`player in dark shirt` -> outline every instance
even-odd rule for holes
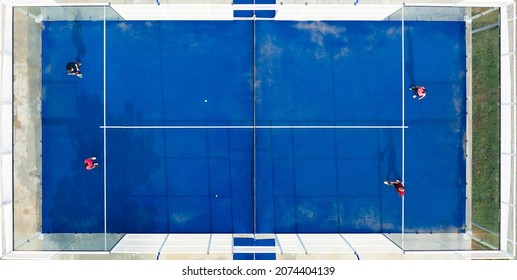
[[[84,77],[83,76],[82,73],[79,68],[80,65],[81,67],[81,63],[79,62],[68,62],[66,66],[67,75],[74,75],[80,78]]]

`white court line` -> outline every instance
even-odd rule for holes
[[[285,126],[255,126],[251,125],[243,126],[223,126],[225,125],[217,126],[108,126],[104,125],[99,127],[102,129],[407,129],[408,126],[347,126],[317,126],[307,125],[293,126],[289,125]]]
[[[106,6],[104,6],[103,13],[104,14],[103,21],[103,122],[104,126],[103,131],[103,177],[104,190],[103,188],[104,196],[104,240],[105,250],[107,250],[107,174],[106,176],[107,167],[106,169],[107,156],[106,119],[107,114],[106,107]]]
[[[257,110],[256,101],[257,100],[256,95],[256,84],[255,86],[256,80],[256,14],[254,10],[253,15],[253,47],[252,45],[253,53],[253,101],[254,99],[253,106],[253,219],[254,235],[254,239],[257,232],[257,217],[256,219],[257,214],[256,193],[257,193],[256,188],[256,180],[257,168],[256,170],[257,162],[256,154],[257,140],[257,119],[256,114]],[[255,0],[253,1],[255,5]]]
[[[405,23],[404,25],[405,18],[404,11],[405,7],[403,5],[402,10],[401,32],[402,36],[402,94],[402,126],[405,126],[405,104],[404,100],[405,100],[404,96],[405,90]],[[402,243],[402,248],[404,251],[405,231],[405,198],[406,197],[402,196],[402,215],[401,219],[402,219],[401,223]],[[402,181],[405,185],[405,131],[403,128],[402,133],[402,156],[401,154],[402,162]]]

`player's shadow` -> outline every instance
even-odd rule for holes
[[[405,54],[405,71],[407,74],[409,78],[410,86],[412,86],[416,85],[416,82],[414,74],[414,57],[413,42],[411,28],[406,28],[408,29],[404,30],[405,34],[405,43],[406,49]]]
[[[395,180],[397,179],[402,180],[401,175],[398,169],[397,160],[397,155],[398,153],[393,134],[394,132],[393,130],[389,130],[386,145],[384,148],[379,151],[379,158],[381,162],[385,162],[387,165],[387,169],[385,173],[381,172],[381,175],[384,175],[383,179]]]
[[[72,40],[77,52],[76,61],[81,62],[82,62],[82,58],[86,55],[86,48],[84,44],[83,35],[82,23],[78,20],[75,20],[72,27]]]

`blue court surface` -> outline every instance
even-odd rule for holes
[[[464,230],[466,189],[464,146],[466,103],[465,27],[463,22],[405,22],[403,35],[400,21],[354,22],[242,21],[107,21],[105,32],[103,22],[46,22],[42,35],[42,66],[43,182],[42,231],[46,233],[100,232],[121,233],[378,233],[411,232],[455,232]],[[384,179],[403,179],[406,187],[406,197],[400,198],[393,188],[383,184]],[[66,75],[66,62],[80,60],[84,78]],[[424,100],[413,99],[409,86],[424,85],[429,92]],[[101,166],[90,171],[84,170],[83,159],[94,155]]]

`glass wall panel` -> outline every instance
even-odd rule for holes
[[[13,17],[14,43],[13,63],[14,95],[13,119],[14,161],[13,170],[14,200],[14,250],[84,251],[109,251],[125,234],[106,233],[105,200],[103,178],[104,172],[99,168],[97,174],[84,172],[83,159],[91,155],[87,147],[94,142],[100,143],[102,155],[102,132],[95,137],[86,135],[86,142],[73,135],[86,131],[85,121],[73,116],[88,114],[95,104],[102,118],[102,101],[104,78],[104,20],[123,20],[110,6],[75,6],[71,7],[14,7]],[[65,66],[68,62],[80,62],[85,72],[83,77],[67,75]],[[83,25],[88,25],[92,34],[83,34]]]

